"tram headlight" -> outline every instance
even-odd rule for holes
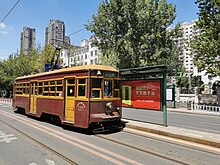
[[[120,112],[120,107],[117,107],[116,110]]]
[[[108,102],[107,104],[106,102],[106,107],[111,110],[113,109],[113,107],[112,102]]]

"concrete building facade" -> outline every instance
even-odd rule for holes
[[[35,29],[27,27],[23,27],[23,30],[20,35],[20,50],[25,54],[27,54],[35,49],[36,43],[36,33]]]
[[[92,64],[100,64],[101,60],[100,62],[99,55],[100,53],[97,47],[92,44],[92,37],[88,40],[86,39],[82,40],[80,46],[71,46],[71,49],[63,49],[61,52],[61,53],[60,57],[63,62],[63,65],[64,67],[69,66],[87,65]]]
[[[65,25],[63,21],[57,20],[50,20],[48,27],[46,27],[45,34],[45,45],[51,44],[52,45],[56,47],[62,47],[65,41],[68,41],[66,42],[70,43],[70,38],[66,37],[65,39]]]
[[[182,23],[181,26],[183,30],[183,37],[179,38],[178,39],[178,46],[182,48],[183,52],[181,56],[180,54],[180,59],[183,63],[185,68],[188,75],[187,76],[191,75],[194,76],[201,76],[201,78],[205,85],[209,85],[216,81],[220,79],[218,77],[214,78],[212,78],[208,75],[206,75],[206,71],[199,71],[198,67],[194,65],[193,60],[194,56],[193,55],[193,51],[190,46],[190,40],[191,40],[193,36],[199,35],[200,31],[195,27],[196,23],[196,20],[193,20],[191,23],[187,22]]]
[[[186,71],[187,72],[192,74],[193,72],[193,68],[194,68],[192,52],[190,45],[190,41],[193,36],[198,35],[199,31],[195,28],[195,21],[192,21],[192,23],[186,22],[182,23],[181,26],[183,30],[183,37],[179,38],[178,39],[178,46],[182,48],[182,55],[180,55],[180,59],[183,63],[184,67],[185,67]]]

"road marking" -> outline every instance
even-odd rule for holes
[[[47,165],[55,165],[54,161],[47,159],[46,160]],[[31,163],[28,165],[38,165],[35,163]]]
[[[46,161],[47,165],[55,165],[54,161],[46,159]]]
[[[17,139],[13,134],[9,134],[7,135],[1,131],[0,132],[0,142],[4,142],[8,143],[12,142],[10,141],[13,140]]]

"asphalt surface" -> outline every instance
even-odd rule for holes
[[[218,148],[220,148],[220,131],[219,127],[220,123],[220,115],[215,115],[207,113],[201,112],[194,112],[181,108],[172,109],[168,109],[168,127],[164,127],[162,123],[163,123],[163,113],[159,111],[153,111],[138,109],[123,108],[123,113],[122,118],[127,128],[130,128],[143,131],[175,138],[206,145]]]
[[[130,128],[143,131],[175,138],[206,145],[218,148],[220,148],[220,128],[219,130],[220,121],[219,115],[215,115],[196,112],[194,113],[185,109],[168,109],[168,126],[166,127],[162,126],[163,120],[163,113],[159,111],[152,111],[140,109],[123,108],[123,120],[127,128]]]
[[[172,108],[168,108],[167,115],[167,119],[168,127],[170,126],[189,129],[208,132],[213,133],[220,134],[220,127],[219,129],[220,123],[220,115],[211,115],[207,113],[205,114],[204,112],[202,113],[190,111],[183,108],[175,108],[177,109]],[[163,125],[163,112],[161,111],[156,111],[141,109],[127,108],[123,108],[122,118],[125,119],[141,122],[154,124],[157,125]]]
[[[67,129],[60,126],[32,118],[18,113],[14,113],[9,105],[0,105],[0,116],[2,123],[0,123],[0,130],[7,135],[13,134],[12,138],[17,137],[9,143],[5,142],[10,139],[1,139],[5,141],[0,144],[0,164],[21,164],[34,165],[45,164],[49,165],[66,164],[58,157],[45,148],[43,148],[33,141],[26,137],[21,135],[20,133],[4,124],[5,122],[14,127],[27,134],[31,137],[79,164],[148,164],[217,164],[220,157],[220,151],[211,150],[206,148],[197,147],[193,147],[184,143],[173,141],[164,136],[164,138],[158,138],[155,133],[153,136],[144,135],[128,132],[130,125],[137,128],[129,130],[136,131],[140,128],[149,130],[149,124],[145,122],[127,121],[127,127],[122,131],[108,134],[92,135],[87,135],[82,132],[77,132],[81,130],[71,128]],[[162,131],[163,127],[167,132],[172,130],[175,134],[179,132],[171,126],[165,127],[158,124],[152,124],[152,130]],[[141,131],[143,133],[147,132]]]

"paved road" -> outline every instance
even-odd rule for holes
[[[64,129],[59,126],[31,118],[24,115],[14,113],[8,105],[0,105],[0,130],[3,134],[12,136],[11,138],[15,137],[16,139],[3,138],[0,135],[0,140],[4,140],[0,144],[0,164],[8,165],[13,164],[36,165],[43,164],[52,165],[67,164],[61,162],[62,160],[47,149],[40,146],[34,141],[24,136],[16,130],[26,133],[34,139],[56,151],[60,154],[74,161],[78,164],[148,164],[218,164],[218,160],[220,159],[220,154],[207,148],[200,148],[200,146],[194,147],[184,143],[171,141],[165,138],[154,137],[154,135],[143,135],[126,132],[126,128],[124,131],[108,134],[104,134],[99,136],[86,134],[77,129]],[[17,129],[17,130],[11,128],[4,123],[6,123]],[[7,143],[7,139],[12,142]]]
[[[168,111],[168,126],[172,126],[196,130],[210,132],[220,134],[220,117],[218,116],[214,116],[202,114],[184,113]],[[125,108],[123,108],[123,113],[122,117],[128,119],[130,119],[140,121],[157,124],[163,124],[163,112],[159,111],[155,111],[139,109]]]

